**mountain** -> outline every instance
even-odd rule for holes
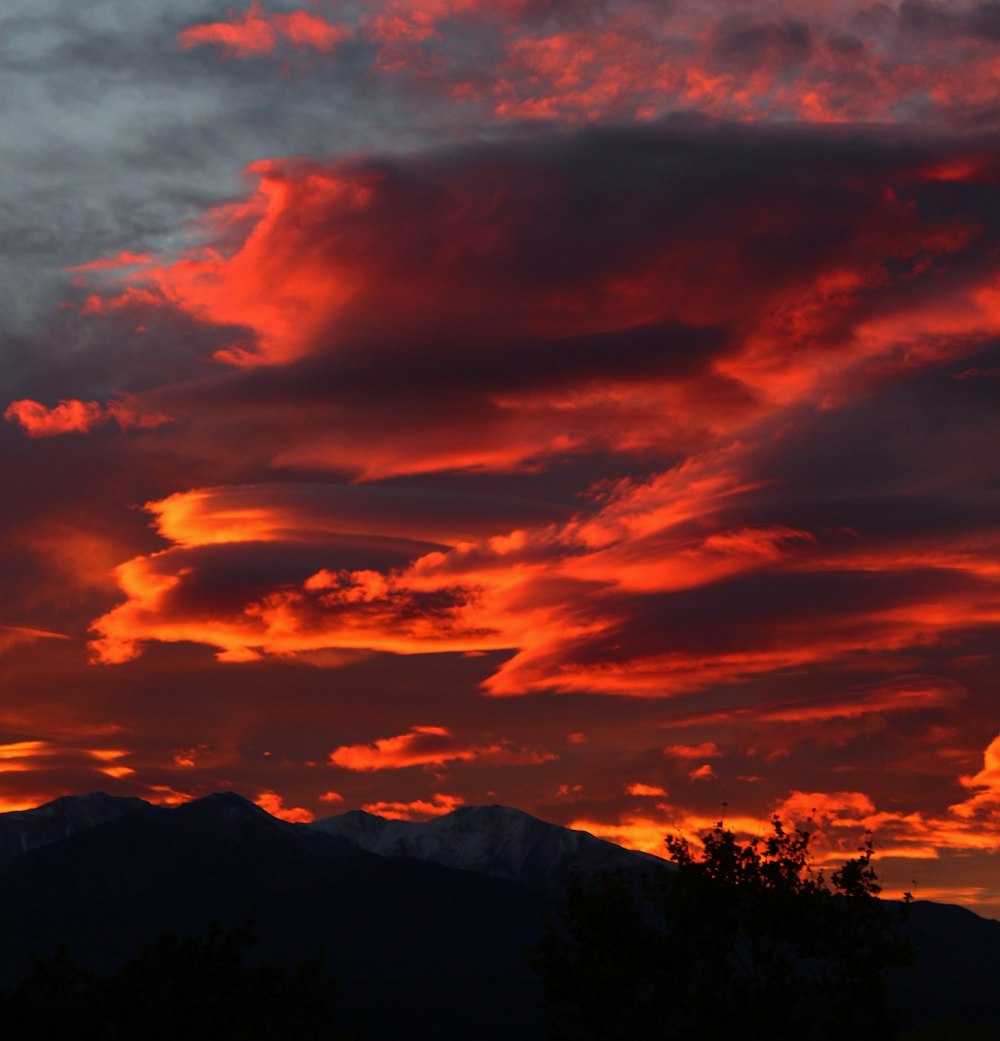
[[[541,991],[522,952],[538,940],[545,919],[558,909],[562,882],[572,869],[587,875],[611,866],[643,875],[666,864],[501,806],[467,807],[423,824],[387,820],[357,811],[308,825],[286,823],[233,793],[214,795],[171,809],[98,794],[58,800],[35,810],[0,815],[0,983],[21,977],[30,967],[32,952],[47,957],[62,943],[78,963],[97,972],[114,971],[163,929],[184,935],[203,934],[213,921],[228,929],[251,919],[260,942],[254,952],[265,961],[323,956],[327,970],[340,979],[343,1015],[364,1035],[387,1041],[462,1041],[473,1032],[479,1041],[541,1041]],[[958,907],[919,902],[911,908],[910,930],[919,947],[916,966],[893,973],[894,1004],[915,1022],[946,1016],[969,1019],[1000,1031],[1000,1003],[994,983],[1000,970],[1000,924]]]
[[[7,943],[0,945],[0,967],[10,972],[24,968],[31,947],[44,952],[63,939],[78,959],[103,971],[121,962],[160,929],[195,933],[215,920],[228,927],[250,917],[255,920],[262,955],[284,957],[294,951],[321,952],[338,973],[358,976],[527,973],[520,965],[519,945],[532,939],[541,901],[525,888],[497,879],[423,862],[392,860],[357,848],[341,839],[280,821],[235,794],[221,794],[171,809],[148,807],[0,862],[0,920]]]
[[[31,967],[33,953],[48,957],[62,944],[78,964],[100,973],[114,971],[161,931],[202,935],[213,922],[230,929],[251,918],[259,941],[254,954],[264,961],[298,960],[320,954],[328,971],[342,981],[344,1015],[362,1034],[390,1041],[455,1041],[467,1036],[463,1022],[486,1015],[489,1022],[476,1032],[481,1041],[540,1038],[540,995],[522,951],[538,939],[548,903],[540,893],[511,881],[424,861],[384,857],[359,848],[341,837],[278,820],[231,792],[168,809],[149,805],[0,861],[0,981],[21,978]],[[394,1017],[400,1000],[407,1002],[417,1021]]]
[[[78,797],[64,796],[42,806],[27,811],[14,811],[0,814],[0,859],[20,854],[59,841],[79,832],[119,818],[129,813],[151,808],[149,804],[139,798],[118,798],[100,792]]]
[[[509,880],[544,892],[561,886],[571,871],[587,877],[607,870],[644,871],[667,866],[667,861],[644,853],[628,850],[585,833],[548,823],[519,810],[497,805],[465,806],[425,822],[390,820],[358,810],[320,820],[306,826],[314,831],[343,838],[358,848],[389,858],[411,858]]]
[[[1000,975],[1000,921],[984,918],[965,908],[926,901],[915,901],[911,907],[909,929],[917,953],[912,968],[894,971],[891,980],[896,1006],[905,1011],[906,1018],[918,1022],[927,1022],[938,1018],[964,1020],[982,1024],[990,1030],[989,1037],[1000,1037],[1000,989],[996,986]]]

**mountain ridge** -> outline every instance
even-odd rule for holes
[[[495,805],[463,806],[435,818],[419,822],[388,819],[362,811],[351,811],[311,823],[305,827],[330,835],[340,835],[364,849],[390,858],[408,857],[508,879],[543,890],[564,879],[571,870],[586,877],[606,870],[651,868],[669,864],[666,860],[616,845],[586,832],[552,824],[516,808]]]
[[[540,993],[522,952],[538,941],[545,920],[558,913],[566,874],[581,863],[595,865],[611,846],[620,868],[635,868],[636,877],[667,863],[543,821],[508,807],[468,807],[426,822],[393,821],[356,810],[310,825],[282,821],[231,791],[170,808],[93,793],[0,817],[0,919],[0,983],[17,979],[30,969],[32,952],[47,958],[63,944],[80,966],[99,973],[115,971],[161,931],[198,936],[215,923],[227,930],[252,919],[259,941],[256,951],[264,961],[323,956],[327,970],[345,982],[345,1007],[378,1026],[377,1036],[393,1041],[461,1041],[468,1019],[441,1027],[440,1009],[481,1017],[489,1000],[498,1024],[506,1012],[516,1013],[517,1028],[476,1031],[483,1041],[541,1041]],[[992,996],[1000,955],[1000,924],[957,906],[916,902],[911,909],[911,932],[921,943],[916,966],[894,974],[897,1003],[911,1018],[970,1012],[981,1022],[1000,1029],[1000,1007]],[[427,1014],[396,1022],[384,1009],[387,987]],[[341,832],[353,827],[363,836],[376,832],[389,854],[371,851]],[[438,862],[434,858],[463,859],[464,866]]]
[[[461,807],[423,822],[388,818],[357,809],[305,824],[284,822],[237,792],[217,792],[173,807],[164,807],[136,798],[118,798],[99,791],[81,796],[63,796],[36,808],[0,814],[0,861],[35,850],[137,812],[172,813],[198,827],[257,824],[286,835],[321,836],[338,840],[366,852],[394,859],[408,858],[507,879],[543,891],[562,882],[571,870],[588,877],[603,870],[653,868],[670,863],[662,858],[616,845],[585,832],[548,822],[515,808],[494,804]]]

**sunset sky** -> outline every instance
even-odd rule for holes
[[[420,820],[465,804],[501,803],[657,853],[667,831],[695,832],[722,817],[753,835],[775,810],[791,822],[813,817],[821,857],[842,858],[874,829],[886,891],[957,902],[1000,918],[1000,1],[771,0],[269,0],[233,8],[221,0],[14,0],[0,17],[0,576],[0,810],[97,790],[168,804],[229,788],[294,821],[360,808]]]

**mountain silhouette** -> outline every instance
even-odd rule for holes
[[[217,794],[170,809],[99,793],[60,799],[34,810],[0,814],[0,981],[20,978],[32,965],[32,954],[49,957],[62,943],[77,964],[100,973],[115,971],[161,931],[196,936],[217,922],[225,930],[253,920],[259,960],[298,960],[320,953],[329,972],[341,980],[344,1015],[360,1029],[386,1041],[457,1041],[474,1033],[480,1041],[541,1041],[541,995],[523,951],[538,940],[545,918],[556,911],[566,878],[572,871],[586,878],[610,867],[639,878],[668,867],[664,862],[501,806],[465,807],[427,822],[390,821],[357,810],[308,825],[286,823],[232,792]],[[915,967],[895,973],[893,983],[898,1005],[917,1019],[964,1014],[1000,1030],[1000,1008],[994,983],[1000,970],[1000,924],[954,906],[916,902],[910,924],[920,950]]]

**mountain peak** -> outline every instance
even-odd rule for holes
[[[61,796],[36,808],[0,814],[0,859],[20,854],[67,838],[76,833],[117,819],[130,813],[151,809],[150,804],[139,798],[116,797],[103,792],[94,792],[80,796]]]
[[[208,822],[222,822],[232,824],[247,822],[272,824],[286,827],[285,822],[280,821],[253,802],[235,792],[228,791],[214,793],[181,805],[174,812],[190,819],[196,819]]]
[[[659,858],[627,850],[586,833],[551,824],[518,809],[496,804],[460,807],[448,813],[422,822],[390,820],[356,810],[307,825],[312,830],[340,837],[369,852],[392,858],[409,857],[515,881],[544,890],[572,871],[589,874],[616,867],[640,869],[666,863]]]

